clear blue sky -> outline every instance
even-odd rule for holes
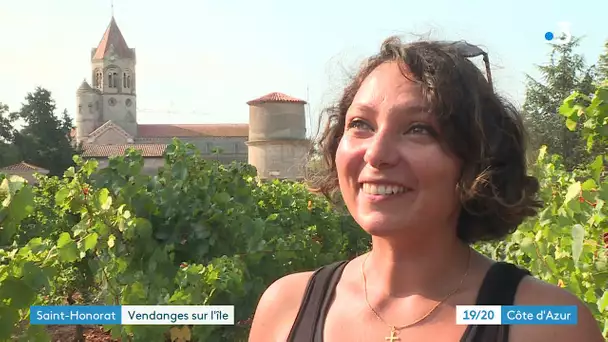
[[[283,1],[277,0],[184,0],[174,1],[114,0],[114,11],[116,19],[130,47],[137,48],[138,118],[139,123],[235,123],[248,121],[247,101],[273,91],[307,99],[307,87],[313,116],[336,97],[350,70],[366,56],[376,52],[383,39],[392,34],[427,34],[436,39],[463,39],[482,46],[489,52],[497,90],[520,105],[523,100],[525,73],[536,75],[534,65],[545,63],[550,50],[543,33],[556,29],[559,21],[570,21],[573,35],[585,37],[579,50],[591,64],[596,60],[608,35],[605,26],[608,0],[563,1],[559,0],[468,1],[436,0],[413,1],[395,0],[356,1],[336,0]],[[111,18],[110,0],[22,0],[0,2],[0,41],[3,47],[0,56],[0,100],[16,111],[26,94],[39,85],[51,90],[60,111],[66,107],[71,114],[75,111],[75,91],[85,77],[90,81],[90,49],[97,46]]]

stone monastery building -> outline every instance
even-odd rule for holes
[[[167,146],[174,137],[197,146],[203,155],[228,163],[235,161],[248,162],[256,167],[260,178],[273,178],[296,179],[303,177],[304,160],[309,146],[306,137],[305,101],[279,93],[272,93],[247,102],[249,106],[249,124],[139,124],[137,120],[137,81],[135,49],[129,48],[113,16],[110,23],[97,47],[91,49],[91,83],[84,81],[77,90],[77,106],[74,135],[77,142],[82,143],[84,148],[83,157],[99,159],[100,167],[106,166],[110,156],[122,155],[129,146],[140,150],[145,158],[145,172],[153,173],[163,162],[162,156]],[[223,152],[217,156],[212,153],[217,147]]]

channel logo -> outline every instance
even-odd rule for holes
[[[566,45],[572,41],[572,36],[570,28],[570,23],[566,22],[559,22],[557,26],[557,31],[549,31],[545,33],[545,40],[552,44],[559,45]]]

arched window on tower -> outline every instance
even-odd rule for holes
[[[130,71],[126,70],[128,71],[123,72],[123,88],[128,89],[132,88],[131,78]]]
[[[118,73],[115,71],[110,71],[108,74],[108,87],[111,88],[117,88],[119,84],[119,80]]]
[[[96,88],[101,88],[102,86],[102,76],[103,78],[102,72],[96,70],[94,83]]]

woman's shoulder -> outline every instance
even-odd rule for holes
[[[306,272],[300,272],[289,274],[280,278],[274,282],[266,289],[261,298],[259,306],[263,304],[281,305],[287,300],[293,301],[295,300],[300,301],[302,299],[308,283],[311,277],[315,273],[312,271],[308,271]]]
[[[273,282],[263,293],[258,303],[253,320],[249,340],[250,342],[261,341],[287,340],[289,333],[297,315],[309,281],[314,272],[300,272],[287,275]]]
[[[520,325],[512,326],[512,341],[551,341],[555,342],[564,341],[575,341],[604,342],[599,326],[588,307],[578,298],[567,290],[540,280],[532,276],[528,276],[523,278],[518,288],[514,304],[524,306],[528,305],[532,306],[536,305],[541,306],[577,306],[577,324],[573,325]]]
[[[265,341],[286,341],[290,333],[304,299],[305,294],[313,276],[320,282],[329,281],[329,277],[348,262],[344,260],[318,268],[316,271],[300,272],[290,274],[278,279],[269,286],[262,295],[258,303],[254,316],[250,333],[249,342]]]

